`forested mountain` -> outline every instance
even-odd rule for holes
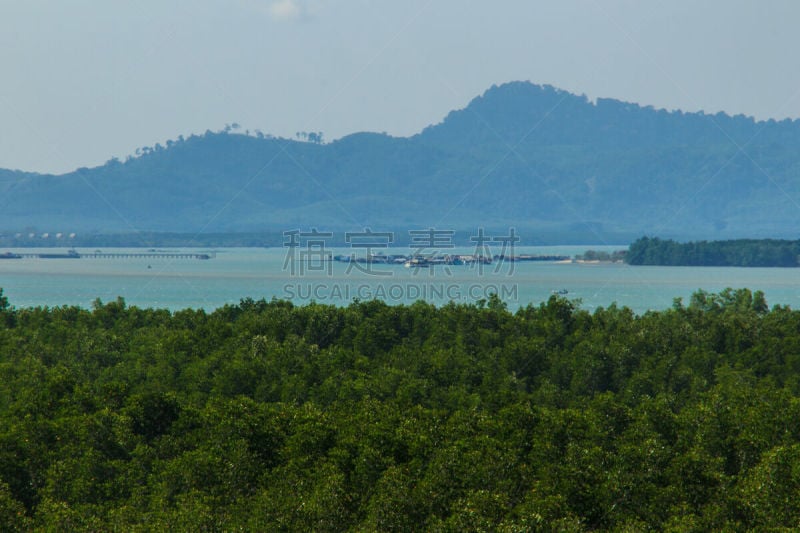
[[[263,231],[315,226],[335,230],[370,227],[395,230],[430,226],[452,229],[517,227],[530,237],[593,241],[631,239],[647,233],[680,238],[794,237],[800,194],[800,121],[758,122],[749,117],[663,111],[610,99],[590,100],[552,87],[515,82],[493,87],[461,109],[412,137],[398,138],[376,133],[358,133],[324,145],[315,133],[312,142],[222,132],[191,136],[141,151],[136,157],[58,176],[0,170],[0,231],[12,232],[30,228],[49,232],[214,231]]]

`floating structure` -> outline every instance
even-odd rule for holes
[[[540,255],[523,254],[519,255],[495,255],[493,259],[501,261],[521,262],[528,261],[550,261],[554,262],[571,260],[571,256],[555,255]]]
[[[408,260],[410,256],[399,254],[392,255],[374,254],[370,254],[364,257],[356,257],[354,253],[353,255],[337,255],[332,258],[334,261],[348,263],[352,262],[366,264],[403,264]]]
[[[331,257],[334,261],[348,263],[352,262],[366,264],[392,264],[403,265],[407,267],[421,267],[437,265],[457,265],[490,264],[494,261],[501,262],[505,261],[514,262],[539,261],[559,262],[572,260],[569,256],[553,255],[532,255],[528,254],[514,255],[497,255],[491,256],[479,254],[432,254],[428,255],[414,254],[410,255],[398,254],[389,255],[379,254],[370,254],[363,257],[356,257],[354,253],[350,255],[338,255]]]

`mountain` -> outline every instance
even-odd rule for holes
[[[0,231],[11,232],[32,228],[41,231],[122,233],[137,231],[220,232],[271,231],[314,227],[335,231],[427,228],[467,230],[516,227],[528,242],[552,241],[618,242],[645,234],[684,238],[796,237],[796,222],[800,209],[800,121],[759,121],[739,115],[670,112],[610,99],[592,100],[548,86],[514,82],[492,87],[461,110],[451,111],[442,122],[406,139],[373,133],[357,133],[327,144],[211,131],[148,148],[139,156],[61,175],[46,175],[0,170]]]

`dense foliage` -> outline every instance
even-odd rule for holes
[[[39,233],[129,232],[133,229],[164,232],[262,232],[314,226],[322,230],[380,230],[437,227],[474,231],[476,222],[488,228],[518,228],[521,235],[559,243],[625,243],[644,233],[658,233],[667,227],[674,237],[793,236],[796,230],[798,182],[800,121],[756,121],[749,117],[717,114],[670,112],[604,98],[595,101],[548,86],[516,82],[494,87],[420,134],[404,139],[376,133],[357,133],[326,144],[307,134],[307,142],[225,130],[186,137],[138,150],[138,155],[58,176],[43,176],[0,170],[0,208],[3,214],[1,232],[28,233],[24,228],[37,228]]]
[[[643,237],[631,243],[624,260],[632,265],[697,266],[779,267],[800,267],[800,240],[752,239],[745,239],[721,241],[706,241],[679,243],[673,240]]]
[[[510,313],[496,297],[477,305],[391,306],[377,301],[355,302],[346,308],[248,300],[210,313],[199,310],[170,311],[127,307],[122,299],[86,310],[74,307],[15,309],[0,297],[0,530],[253,531],[437,531],[732,530],[798,526],[800,514],[800,313],[781,306],[768,310],[761,292],[727,290],[720,294],[696,293],[686,307],[679,300],[671,310],[638,316],[616,305],[590,313],[559,297]]]
[[[581,261],[619,262],[623,262],[627,253],[627,250],[616,250],[611,252],[594,250],[587,250],[582,254],[576,255],[574,259]]]

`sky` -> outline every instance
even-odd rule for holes
[[[495,84],[518,80],[550,85],[592,98],[609,97],[661,108],[749,115],[761,119],[800,118],[800,33],[796,29],[800,8],[798,0],[743,1],[523,0],[129,0],[0,0],[0,168],[56,173],[100,165],[112,157],[125,158],[139,148],[238,122],[242,129],[291,138],[299,131],[322,131],[327,142],[361,130],[408,136],[442,120],[450,110],[461,108]]]

